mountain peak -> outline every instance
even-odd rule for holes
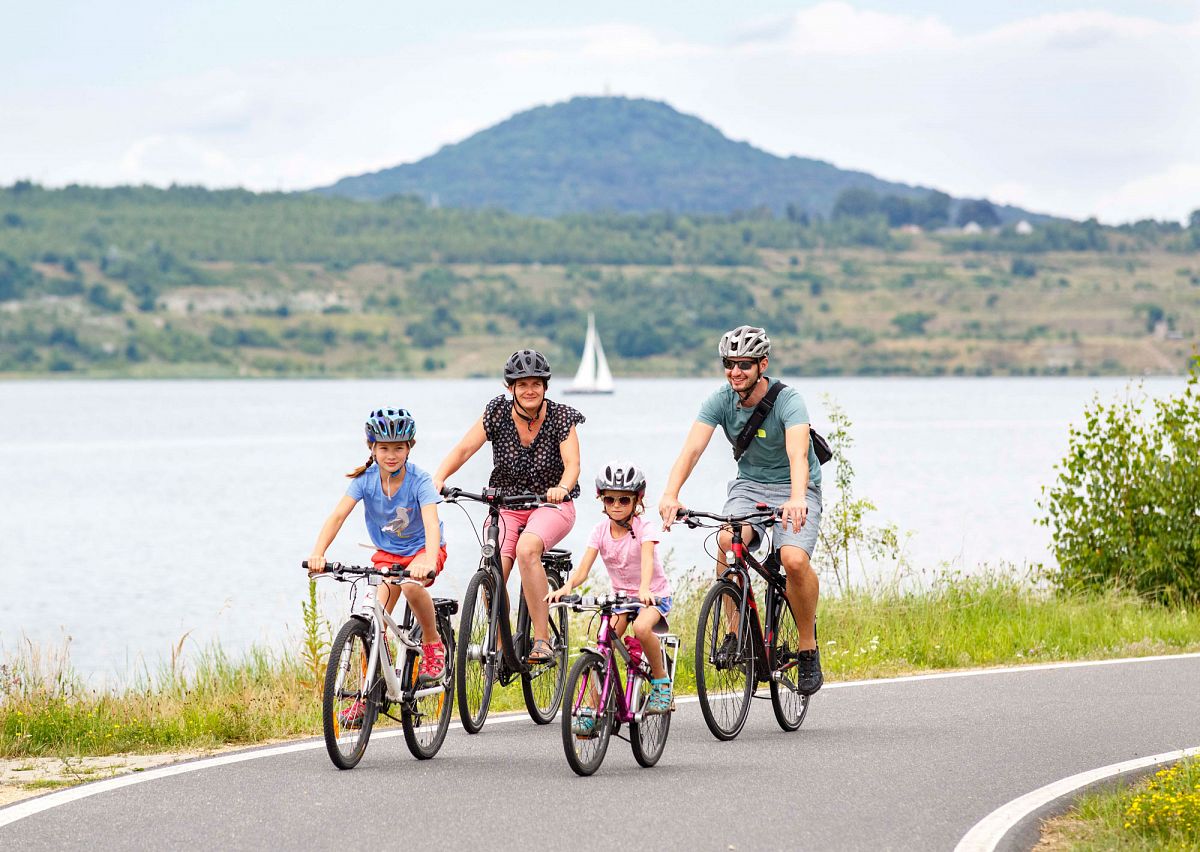
[[[528,109],[417,162],[343,179],[317,192],[372,201],[399,194],[411,194],[452,207],[496,207],[525,215],[552,216],[579,211],[725,213],[765,206],[779,213],[790,207],[813,214],[828,215],[838,195],[847,188],[866,188],[881,194],[918,195],[929,190],[880,180],[868,174],[839,169],[826,162],[800,157],[779,158],[744,142],[732,141],[715,127],[662,101],[618,96],[576,96],[567,101]]]

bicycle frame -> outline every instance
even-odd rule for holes
[[[400,604],[403,608],[399,624],[387,611],[376,595],[372,599],[372,608],[369,620],[373,641],[365,681],[369,684],[375,683],[377,672],[382,674],[385,683],[388,700],[393,702],[410,701],[445,691],[444,685],[415,690],[411,689],[411,684],[403,684],[397,674],[386,639],[386,630],[389,626],[398,640],[396,661],[400,660],[401,649],[406,653],[420,653],[421,643],[412,638],[414,618],[402,594]],[[383,579],[378,576],[367,576],[369,586],[379,586]],[[417,582],[412,579],[401,582]]]
[[[646,709],[633,707],[642,676],[633,665],[630,653],[612,625],[613,608],[617,603],[606,596],[597,605],[583,607],[595,609],[602,616],[595,646],[585,646],[584,651],[596,654],[604,661],[605,672],[598,707],[607,708],[614,693],[617,704],[615,710],[615,720],[625,723],[642,722]],[[669,647],[677,650],[673,656],[669,654],[668,678],[674,683],[678,655],[679,639],[672,634],[659,634],[665,649]],[[581,693],[573,697],[573,715],[577,712],[585,696],[586,684],[581,684]],[[630,676],[627,682],[622,678],[619,668],[614,662],[619,653]],[[572,604],[555,604],[555,606],[569,606]]]

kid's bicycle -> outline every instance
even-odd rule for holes
[[[755,523],[770,527],[776,522],[779,510],[760,503],[753,512],[737,515],[719,515],[691,510],[680,510],[679,519],[691,528],[702,527],[731,528],[732,542],[727,558],[728,566],[707,593],[700,608],[696,637],[695,660],[696,684],[702,714],[711,733],[720,740],[734,739],[744,726],[757,682],[770,683],[770,697],[776,720],[784,732],[799,729],[809,708],[809,697],[797,691],[798,642],[800,633],[784,594],[786,579],[773,546],[764,562],[758,563],[742,540],[742,524]],[[765,623],[760,622],[759,610],[751,582],[751,569],[765,580]]]
[[[322,713],[324,736],[330,759],[340,770],[352,769],[361,760],[379,713],[395,720],[390,711],[397,704],[406,745],[417,759],[431,759],[442,746],[449,726],[454,687],[453,669],[455,638],[450,619],[459,607],[453,599],[434,598],[437,628],[445,650],[446,671],[442,684],[417,688],[422,637],[421,630],[405,601],[399,623],[390,616],[376,596],[372,598],[372,607],[364,614],[355,613],[341,628],[332,643],[325,677]],[[325,572],[314,575],[351,583],[357,594],[357,584],[365,579],[370,587],[387,580],[409,580],[408,570],[395,566],[388,570],[327,562]],[[395,654],[388,640],[389,632],[395,641]]]
[[[515,632],[509,621],[510,606],[502,566],[499,539],[500,509],[522,510],[554,505],[545,501],[544,495],[525,494],[504,496],[496,489],[487,488],[479,495],[448,486],[441,492],[449,504],[463,499],[484,504],[488,509],[488,522],[484,527],[479,568],[467,584],[460,620],[456,670],[459,714],[464,729],[473,734],[481,730],[488,714],[494,683],[506,686],[519,676],[527,709],[535,724],[549,724],[557,714],[563,695],[568,650],[567,617],[561,610],[549,620],[550,659],[533,665],[526,662],[533,643],[530,617],[524,595],[520,594]],[[550,590],[560,588],[571,569],[570,551],[552,548],[541,555]]]
[[[647,712],[651,677],[649,664],[637,651],[633,653],[612,627],[612,617],[624,610],[634,610],[642,605],[636,597],[616,594],[597,597],[566,595],[550,606],[597,613],[601,620],[595,645],[582,648],[567,680],[568,711],[563,714],[561,722],[563,746],[568,763],[578,775],[592,775],[603,762],[611,735],[618,735],[622,722],[629,724],[629,740],[636,761],[643,767],[653,767],[661,756],[668,736],[673,706],[666,713],[652,714]],[[655,631],[660,637],[664,666],[673,689],[679,638],[667,632],[661,621]],[[628,681],[624,683],[616,659],[622,658]]]

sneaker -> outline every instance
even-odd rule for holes
[[[364,703],[360,700],[356,700],[351,706],[339,712],[337,719],[340,727],[348,730],[352,730],[361,728],[363,723],[364,709]]]
[[[591,715],[581,715],[575,717],[572,722],[571,729],[576,736],[582,738],[588,738],[594,735],[596,724],[596,718]]]
[[[446,669],[445,662],[445,646],[441,643],[435,644],[422,644],[421,656],[418,671],[417,687],[422,687],[440,684],[444,678]]]
[[[661,680],[651,681],[653,687],[647,699],[646,714],[664,714],[670,711],[673,699],[672,686],[669,679],[665,678]]]
[[[812,695],[823,686],[823,678],[818,649],[799,651],[796,656],[798,660],[796,689],[799,693],[806,696]]]
[[[718,648],[714,655],[714,664],[719,670],[733,666],[737,655],[737,635],[731,632],[726,634],[721,644]]]

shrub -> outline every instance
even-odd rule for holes
[[[1041,507],[1048,513],[1039,521],[1050,527],[1058,568],[1049,575],[1061,589],[1090,591],[1124,587],[1146,597],[1168,603],[1200,603],[1200,357],[1194,357],[1183,394],[1149,402],[1142,390],[1108,406],[1097,399],[1084,411],[1084,425],[1071,428],[1067,455],[1057,467],[1058,481],[1045,495]]]
[[[1157,772],[1144,789],[1133,798],[1126,810],[1124,828],[1164,843],[1179,842],[1182,848],[1200,842],[1200,763],[1193,759],[1187,759]]]

